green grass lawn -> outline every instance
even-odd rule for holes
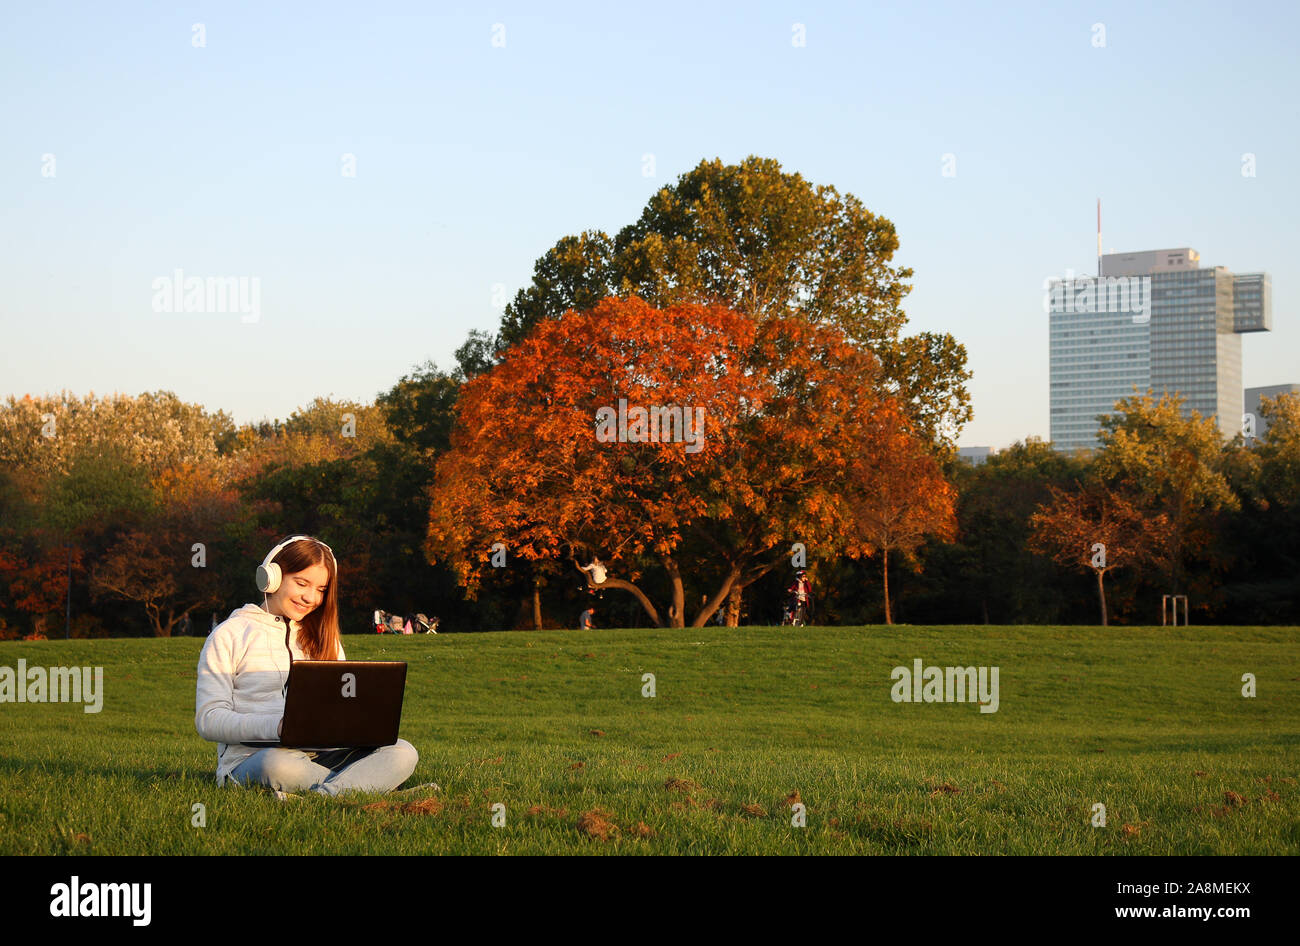
[[[442,791],[386,800],[381,796],[277,802],[269,792],[215,786],[216,745],[200,740],[193,726],[197,639],[0,643],[0,666],[104,666],[103,712],[65,704],[0,704],[0,854],[500,853],[1225,854],[1300,854],[1300,633],[1294,628],[878,627],[619,630],[344,638],[352,659],[403,659],[410,663],[401,735],[421,752],[411,784],[438,782]],[[890,670],[920,657],[928,664],[1000,667],[999,710],[982,714],[974,703],[894,703]],[[1242,673],[1256,674],[1258,696],[1242,697]],[[806,808],[806,827],[792,826],[791,798]],[[1106,805],[1106,828],[1088,823],[1095,803]],[[654,673],[657,696],[643,697],[642,674]],[[205,805],[206,827],[192,826],[193,805]],[[505,825],[492,826],[493,804],[505,805]]]

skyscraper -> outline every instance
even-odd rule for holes
[[[1224,267],[1200,268],[1198,252],[1189,248],[1103,255],[1100,275],[1048,281],[1051,439],[1058,450],[1096,447],[1099,415],[1113,412],[1116,400],[1150,388],[1157,394],[1178,392],[1184,398],[1184,413],[1215,417],[1225,438],[1240,430],[1243,411],[1241,334],[1272,330],[1271,281],[1265,273],[1233,274]]]

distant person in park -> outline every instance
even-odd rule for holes
[[[384,614],[381,610],[375,609],[373,616],[373,622],[376,633],[381,634],[384,632],[387,623]]]
[[[315,538],[298,535],[285,540],[273,548],[255,574],[263,603],[241,606],[208,637],[198,660],[195,727],[201,738],[218,743],[217,783],[270,786],[282,800],[292,792],[309,791],[332,796],[348,791],[390,791],[404,782],[413,772],[419,757],[412,744],[400,739],[393,745],[370,749],[343,749],[320,753],[277,747],[257,749],[242,743],[276,741],[282,730],[288,674],[293,660],[344,660],[338,622],[337,563],[330,548]]]
[[[794,621],[801,604],[803,607],[802,619],[804,624],[811,618],[813,601],[811,580],[807,578],[806,573],[803,569],[798,569],[794,580],[787,590],[788,599],[787,612],[787,621],[782,623],[789,623]]]
[[[601,563],[598,557],[593,557],[593,561],[587,565],[580,567],[583,571],[589,573],[591,585],[598,586],[603,584],[607,579],[607,570],[605,565]],[[589,586],[587,589],[589,593],[594,593],[597,589]]]
[[[581,613],[579,620],[579,630],[589,630],[595,628],[594,621],[594,608],[588,608]]]

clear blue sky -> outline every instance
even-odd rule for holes
[[[635,218],[651,193],[706,158],[772,157],[811,180],[853,193],[899,228],[901,263],[915,269],[909,330],[951,331],[969,350],[975,417],[960,442],[1000,447],[1029,435],[1048,436],[1047,318],[1041,303],[1045,277],[1095,269],[1095,198],[1102,197],[1106,251],[1194,246],[1205,264],[1272,273],[1275,331],[1243,337],[1246,386],[1300,381],[1300,329],[1297,324],[1300,126],[1295,4],[1116,3],[1010,4],[705,3],[604,4],[262,3],[105,3],[5,4],[0,15],[0,394],[168,390],[244,421],[285,416],[319,394],[369,401],[425,358],[447,368],[470,328],[495,329],[494,285],[510,296],[530,279],[533,262],[561,236],[594,227],[612,233]],[[237,313],[155,313],[152,282],[180,268],[188,275],[258,277],[261,318],[246,324]],[[1241,176],[1244,152],[1256,154],[1257,177]],[[343,153],[356,155],[356,177],[340,174]],[[943,155],[955,155],[956,176],[941,175]],[[806,46],[793,46],[794,24],[804,24]],[[193,46],[194,24],[203,23],[206,46]],[[1105,47],[1094,47],[1095,23],[1105,25]],[[494,24],[504,24],[504,46],[493,46]]]

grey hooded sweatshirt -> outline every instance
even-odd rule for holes
[[[240,743],[276,740],[285,705],[284,691],[290,666],[290,657],[285,645],[286,619],[271,614],[256,604],[245,604],[211,632],[202,649],[197,668],[195,728],[203,739],[218,743],[217,783],[223,786],[232,769],[259,750]],[[300,623],[289,621],[289,643],[294,660],[309,659],[299,644]],[[336,659],[345,659],[341,641]]]

